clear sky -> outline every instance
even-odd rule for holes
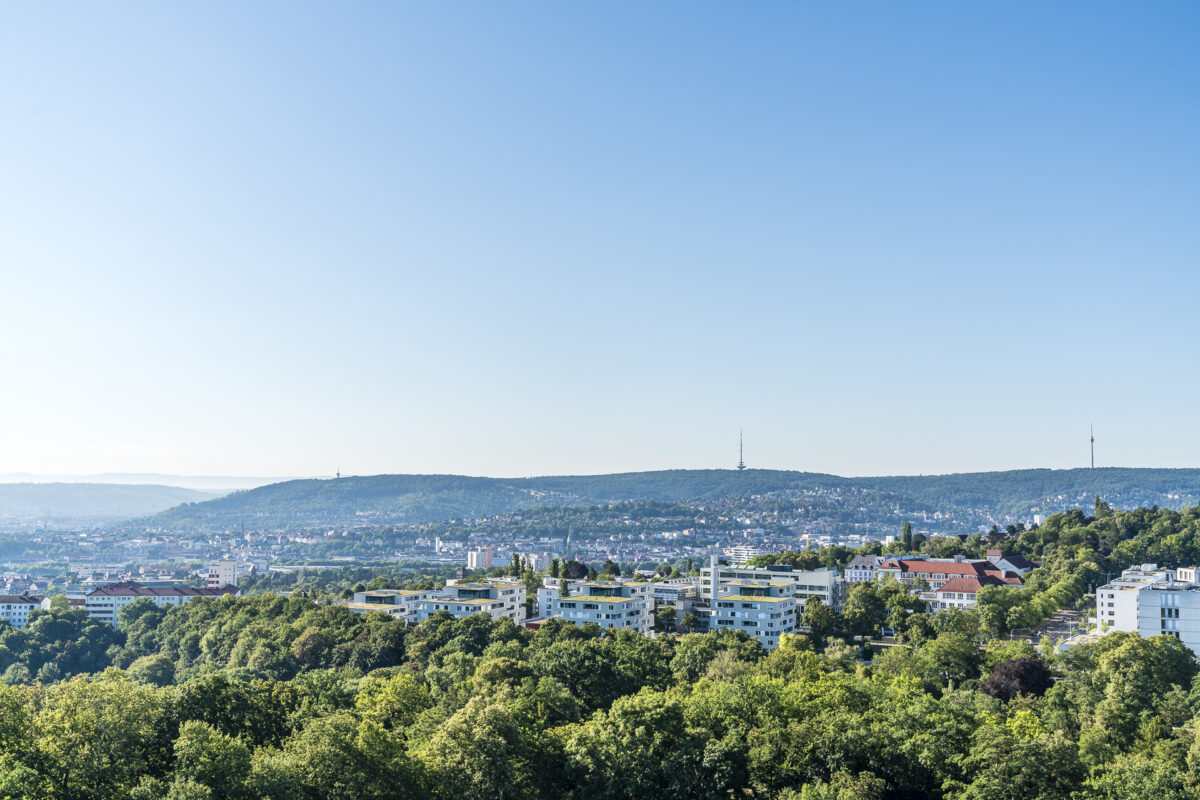
[[[855,475],[1086,465],[1088,422],[1097,424],[1097,465],[1200,466],[1200,313],[1200,4],[1190,2],[816,3],[656,2],[6,3],[0,16],[0,472],[86,473],[112,471],[285,475],[426,472],[519,475],[734,466],[742,427],[748,464]]]

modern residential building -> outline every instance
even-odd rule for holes
[[[85,609],[89,616],[107,622],[115,627],[119,627],[119,609],[144,597],[149,599],[157,606],[177,606],[196,598],[211,599],[229,595],[240,596],[240,591],[234,586],[227,585],[217,588],[193,588],[187,587],[153,588],[134,581],[126,581],[118,583],[109,584],[90,591],[85,597]]]
[[[787,565],[775,565],[764,567],[732,566],[721,564],[716,557],[711,557],[709,565],[701,569],[700,580],[701,599],[711,604],[714,598],[720,594],[718,586],[737,581],[786,581],[792,586],[792,594],[801,606],[811,597],[819,597],[822,602],[835,608],[840,608],[845,598],[846,584],[835,569],[797,570]]]
[[[1195,653],[1200,654],[1200,585],[1195,567],[1160,569],[1154,564],[1144,564],[1124,571],[1120,577],[1096,590],[1097,618],[1102,633],[1117,630],[1137,633],[1144,637],[1162,634],[1174,636]]]
[[[674,608],[676,613],[675,622],[677,626],[682,626],[684,616],[690,613],[704,619],[709,615],[709,609],[706,604],[702,609],[696,609],[700,601],[700,577],[687,577],[655,582],[651,584],[655,611],[661,608],[669,606]]]
[[[535,612],[538,617],[548,617],[553,600],[559,597],[562,579],[549,577],[548,576],[543,579],[543,584],[537,589],[536,606]]]
[[[795,584],[785,580],[730,580],[720,585],[720,593],[713,605],[712,630],[732,629],[744,631],[759,641],[765,649],[771,650],[778,646],[781,633],[795,633],[797,621],[797,601],[793,593]]]
[[[568,582],[569,595],[557,597],[551,601],[548,617],[559,617],[579,625],[592,621],[603,628],[623,628],[647,635],[653,630],[651,584],[637,581],[581,581]]]
[[[384,612],[407,623],[413,624],[417,623],[417,603],[430,598],[437,593],[433,590],[407,590],[379,589],[354,593],[353,600],[345,605],[353,612],[363,614],[378,612]]]
[[[485,581],[448,584],[444,589],[423,600],[415,601],[416,618],[418,622],[427,618],[440,611],[446,611],[457,618],[479,613],[487,614],[493,618],[509,617],[516,623],[522,623],[526,617],[525,599],[526,595],[524,586],[517,582]]]
[[[0,595],[0,619],[5,621],[17,628],[22,628],[26,623],[30,614],[33,610],[41,608],[40,602],[24,595]]]
[[[207,587],[212,588],[219,588],[226,585],[236,587],[238,582],[237,575],[237,561],[230,559],[224,559],[209,564],[207,575]]]
[[[493,568],[494,550],[491,546],[478,549],[468,551],[466,555],[467,559],[467,568],[470,570],[481,570]]]

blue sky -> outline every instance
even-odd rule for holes
[[[79,474],[110,471],[291,475],[396,471],[518,475],[734,465],[740,426],[750,465],[855,474],[920,473],[1086,464],[1088,422],[1096,422],[1100,465],[1200,466],[1197,290],[1200,286],[1200,57],[1196,3],[356,3],[132,3],[7,5],[0,9],[0,374],[0,470]]]

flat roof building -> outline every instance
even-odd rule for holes
[[[720,587],[720,593],[713,605],[712,626],[714,630],[741,630],[759,641],[767,651],[778,647],[782,633],[795,633],[797,601],[793,593],[795,584],[789,581],[743,580],[731,580]]]
[[[516,582],[488,581],[447,584],[445,589],[415,603],[416,621],[424,620],[440,611],[446,611],[457,618],[479,613],[487,614],[493,618],[508,617],[517,623],[523,622],[526,616],[525,599],[526,592],[522,584]]]
[[[576,581],[568,583],[569,595],[556,597],[550,600],[549,616],[561,618],[579,625],[592,621],[604,629],[616,628],[632,630],[648,636],[653,628],[651,584],[643,582],[609,581]]]
[[[721,593],[717,587],[735,581],[782,581],[791,584],[791,593],[799,605],[803,605],[810,597],[818,597],[824,603],[834,608],[840,608],[845,598],[846,584],[836,569],[798,570],[786,565],[773,565],[765,567],[735,566],[720,564],[716,557],[711,557],[709,565],[700,569],[700,587],[701,599],[712,603],[713,598]]]
[[[433,590],[413,590],[379,589],[354,593],[352,601],[344,604],[353,612],[362,614],[383,612],[412,625],[417,622],[417,603],[430,598],[437,593]]]

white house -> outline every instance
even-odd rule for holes
[[[852,558],[845,568],[845,579],[848,584],[871,581],[875,579],[876,570],[883,560],[882,556],[872,555],[859,555]]]
[[[950,608],[971,609],[976,608],[977,593],[981,587],[991,585],[1002,586],[1006,584],[989,574],[975,577],[963,576],[954,577],[934,590],[920,593],[928,604],[929,610],[935,612]]]

